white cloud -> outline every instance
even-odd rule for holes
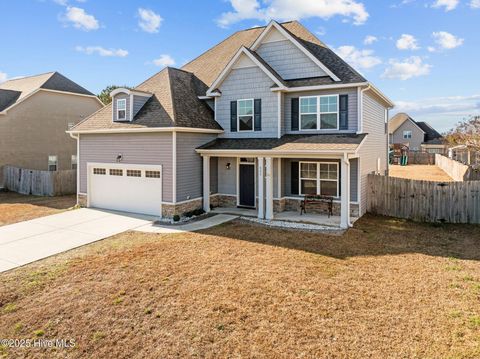
[[[446,12],[454,10],[458,5],[459,4],[459,0],[435,0],[435,1],[432,6],[434,8],[440,8],[444,7]]]
[[[173,66],[175,63],[175,61],[170,55],[166,54],[161,54],[160,57],[152,61],[154,65],[162,67]]]
[[[452,49],[458,47],[462,45],[464,41],[464,39],[457,37],[454,35],[450,33],[444,31],[440,31],[438,32],[434,32],[432,35],[434,39],[436,44],[441,48],[439,49]]]
[[[149,9],[139,8],[138,11],[138,15],[140,19],[138,24],[141,29],[146,32],[151,33],[157,33],[160,26],[163,20],[163,19],[160,15]]]
[[[250,19],[262,20],[266,22],[273,18],[281,21],[288,20],[299,20],[314,17],[318,17],[324,19],[328,19],[334,16],[342,16],[353,19],[353,23],[357,25],[365,23],[369,16],[363,3],[353,0],[298,0],[294,1],[288,0],[229,0],[234,11],[223,13],[217,21],[217,24],[221,27],[227,27],[232,24],[243,20]]]
[[[378,65],[382,63],[381,59],[374,55],[374,51],[365,49],[364,50],[358,49],[353,46],[340,46],[334,51],[348,63],[355,68],[360,69],[369,69]]]
[[[409,101],[395,100],[395,112],[404,112],[408,113],[417,120],[422,121],[427,121],[439,131],[448,130],[458,121],[480,113],[480,93],[468,96],[453,96],[426,98],[420,98],[413,101]]]
[[[92,15],[86,13],[84,9],[76,7],[68,7],[64,16],[64,21],[72,23],[75,28],[81,29],[87,31],[93,30],[97,30],[100,26],[98,20]]]
[[[473,9],[480,9],[480,0],[471,0],[469,4],[469,6]]]
[[[400,61],[393,59],[389,60],[389,65],[382,75],[383,78],[394,79],[406,80],[415,77],[423,76],[429,74],[432,66],[423,62],[421,58],[417,56],[413,56]]]
[[[373,43],[378,41],[378,38],[377,37],[372,35],[367,35],[369,36],[366,36],[363,42],[365,45],[369,45],[373,44]]]
[[[418,43],[416,38],[412,35],[408,34],[402,34],[400,38],[396,41],[396,47],[400,50],[415,50],[419,49]]]
[[[0,83],[7,81],[8,76],[7,75],[5,72],[0,71]]]
[[[68,0],[52,0],[57,4],[63,6],[67,6],[68,4]]]
[[[122,49],[112,49],[114,48],[107,49],[100,46],[89,46],[87,47],[77,46],[76,45],[75,50],[79,52],[82,52],[89,55],[96,54],[97,54],[103,57],[125,57],[130,53],[126,50]]]

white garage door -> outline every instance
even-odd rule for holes
[[[89,207],[94,207],[136,213],[161,216],[162,188],[162,170],[160,166],[143,165],[88,163],[88,183]]]

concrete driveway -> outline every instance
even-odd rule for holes
[[[150,224],[154,219],[153,217],[92,209],[77,209],[49,216],[0,227],[0,272],[8,270],[77,247],[97,241],[122,232]]]

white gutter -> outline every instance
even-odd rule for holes
[[[347,88],[363,86],[370,84],[367,82],[360,82],[362,83],[340,84],[323,85],[309,86],[294,87],[282,88],[280,87],[272,88],[271,91],[276,92],[276,91],[293,92],[309,91],[316,90],[334,89],[341,88]]]
[[[116,133],[147,133],[170,132],[179,132],[202,133],[217,133],[219,134],[224,132],[223,130],[219,130],[199,128],[177,127],[157,127],[153,128],[126,128],[110,129],[88,130],[84,130],[74,131],[76,130],[65,131],[70,134],[93,134]]]

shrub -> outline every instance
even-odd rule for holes
[[[180,220],[180,216],[177,214],[173,216],[173,218],[174,222],[178,222]]]
[[[199,208],[195,210],[194,213],[197,217],[198,216],[203,214],[206,212],[201,208]]]

